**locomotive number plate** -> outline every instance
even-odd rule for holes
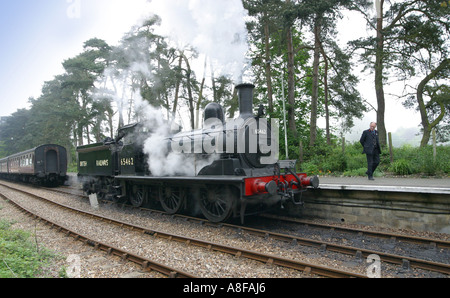
[[[122,158],[121,161],[121,166],[134,166],[134,159],[132,158]]]

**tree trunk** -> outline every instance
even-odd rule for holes
[[[190,115],[190,119],[191,129],[194,130],[195,128],[195,120],[194,103],[192,90],[191,81],[191,77],[192,71],[187,57],[183,54],[183,57],[185,61],[187,67],[186,74],[186,78],[187,82],[186,82],[188,93],[188,98]]]
[[[376,51],[375,74],[375,85],[377,101],[378,106],[377,113],[377,121],[380,143],[382,147],[387,147],[387,136],[385,122],[385,99],[383,79],[384,61],[383,63],[384,51],[384,45],[383,24],[383,20],[382,16],[384,0],[381,0],[381,16],[377,20],[377,40]]]
[[[175,95],[174,102],[174,104],[172,112],[172,117],[175,119],[176,112],[178,107],[179,93],[181,81],[181,75],[180,73],[178,78],[177,78]],[[179,61],[179,70],[181,70],[182,64],[183,56],[184,55],[180,54]]]
[[[195,122],[196,129],[199,129],[200,125],[199,121],[200,115],[200,108],[203,100],[204,86],[205,88],[206,78],[207,60],[207,58],[205,58],[204,68],[203,77],[200,88],[198,102],[197,100],[196,113],[196,124]]]
[[[206,79],[205,75],[202,80],[201,86],[200,87],[199,98],[197,102],[196,111],[196,124],[195,122],[196,129],[199,129],[200,127],[199,118],[200,120],[200,109],[203,99],[203,92],[205,84]]]
[[[421,147],[424,147],[428,145],[430,138],[432,129],[438,125],[441,122],[445,115],[446,109],[445,111],[445,106],[441,101],[439,104],[441,108],[441,112],[439,116],[431,123],[429,121],[425,103],[423,97],[424,90],[426,85],[433,79],[443,70],[450,67],[450,59],[444,59],[439,66],[426,77],[422,80],[418,87],[417,92],[417,98],[422,121],[422,125],[424,130],[423,136],[421,142]]]
[[[321,53],[320,48],[321,44],[320,42],[321,24],[322,18],[321,16],[317,16],[314,27],[315,42],[314,51],[313,73],[312,88],[311,110],[310,129],[310,146],[314,146],[316,142],[317,136],[317,114],[318,106],[319,84],[319,75],[320,53]]]
[[[324,99],[326,118],[326,133],[327,143],[330,147],[331,145],[331,140],[330,123],[329,102],[328,80],[328,77],[329,63],[325,52],[322,43],[320,47],[322,55],[325,62],[325,68],[324,73],[325,71],[324,80]]]
[[[294,51],[292,37],[292,31],[290,26],[287,31],[287,37],[288,59],[288,127],[292,134],[293,134],[294,138],[298,138],[298,133],[296,128],[295,115],[295,87],[294,56]]]
[[[266,80],[267,88],[268,106],[268,111],[269,115],[274,112],[273,101],[272,79],[271,70],[271,57],[270,52],[269,25],[267,20],[264,27],[265,37],[265,49],[266,63],[265,68]],[[267,16],[267,12],[264,12],[265,16]]]

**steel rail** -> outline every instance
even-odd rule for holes
[[[317,248],[323,250],[340,253],[362,258],[366,258],[371,255],[375,254],[380,256],[381,261],[398,265],[404,265],[409,264],[411,267],[423,269],[450,275],[450,265],[448,264],[434,262],[410,257],[386,253],[378,251],[370,250],[359,248],[341,245],[305,238],[261,230],[238,226],[234,226],[234,228],[241,229],[251,234],[263,237],[276,239],[282,241],[292,242],[298,244]],[[228,225],[229,227],[233,227],[232,225]]]
[[[259,216],[274,220],[278,220],[293,223],[306,225],[311,227],[315,227],[337,231],[353,233],[357,233],[361,235],[365,235],[373,237],[396,240],[410,243],[431,245],[438,248],[450,249],[450,241],[421,237],[398,234],[398,233],[381,232],[365,230],[339,226],[316,223],[300,219],[292,218],[285,218],[274,215],[266,214],[262,214]]]
[[[51,226],[51,228],[57,228],[58,232],[64,233],[67,237],[71,237],[88,245],[93,247],[98,250],[104,251],[109,255],[114,255],[120,257],[124,260],[140,265],[142,269],[150,272],[155,271],[172,278],[199,278],[191,274],[165,265],[135,254],[126,251],[118,248],[92,239],[79,233],[62,226],[47,219],[37,215],[1,193],[0,192],[0,197],[34,219],[42,221],[46,224]]]
[[[326,229],[330,229],[336,231],[352,233],[356,233],[360,235],[365,235],[371,237],[395,240],[409,243],[429,245],[433,247],[446,249],[450,249],[450,241],[416,236],[404,235],[398,233],[382,232],[358,229],[357,228],[341,227],[340,226],[323,224],[295,218],[285,218],[270,214],[260,214],[259,216],[270,219],[284,221],[290,223],[302,224],[307,226]],[[173,215],[175,216],[188,219],[188,220],[204,222],[206,220],[179,214]],[[47,190],[69,195],[77,196],[83,198],[87,198],[87,196],[50,189],[45,189]],[[153,212],[166,213],[162,211],[150,210]],[[227,227],[227,223],[219,224]],[[243,226],[238,226],[245,230],[247,228]],[[142,210],[149,211],[149,209],[141,208]],[[210,223],[214,226],[218,224]]]
[[[378,251],[340,245],[322,241],[315,240],[284,234],[272,232],[265,230],[261,230],[243,226],[224,223],[219,224],[208,222],[203,219],[182,215],[176,214],[175,217],[183,218],[190,221],[194,221],[217,227],[226,227],[246,232],[250,234],[262,237],[275,239],[286,242],[290,242],[302,245],[313,247],[324,250],[350,255],[361,258],[369,256],[373,254],[380,256],[381,261],[397,265],[408,266],[412,267],[450,275],[450,264],[439,263],[405,256],[386,253]],[[150,210],[153,212],[164,213],[160,211]]]
[[[361,258],[366,258],[373,254],[380,256],[381,261],[397,265],[408,266],[415,268],[422,269],[445,274],[450,275],[450,264],[439,263],[405,256],[392,254],[371,250],[340,245],[322,241],[315,240],[284,234],[272,232],[265,230],[261,230],[243,226],[224,223],[217,224],[208,222],[203,219],[182,215],[176,214],[175,217],[183,218],[187,220],[201,222],[213,226],[221,226],[236,229],[257,236],[275,239],[281,241],[290,242],[306,246],[314,247],[323,250],[350,255]],[[425,238],[416,237],[377,232],[364,231],[356,229],[335,227],[339,230],[362,233],[373,236],[385,238],[393,238],[410,242],[431,244],[443,248],[447,248],[450,244],[450,242]],[[318,224],[312,224],[310,225],[325,226],[331,228],[336,228]],[[165,213],[161,211],[150,210],[153,212]],[[148,209],[139,208],[143,210]]]
[[[321,276],[333,278],[367,278],[367,276],[355,273],[304,262],[263,253],[243,249],[187,237],[155,230],[151,230],[147,228],[134,225],[110,218],[100,216],[93,213],[81,210],[57,203],[26,191],[5,185],[8,188],[25,194],[65,209],[94,218],[98,220],[110,223],[122,227],[126,227],[132,230],[155,237],[163,238],[170,241],[174,241],[203,248],[210,250],[233,255],[237,257],[242,257],[272,265],[276,265],[301,271],[310,274],[315,274]]]

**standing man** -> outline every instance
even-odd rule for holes
[[[368,176],[369,180],[374,181],[373,174],[377,168],[380,162],[381,147],[380,147],[378,131],[376,129],[378,123],[372,122],[370,125],[370,129],[363,132],[360,142],[364,148],[363,153],[367,155],[368,170],[366,173]]]

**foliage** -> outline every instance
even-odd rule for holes
[[[370,17],[366,0],[356,1],[355,6],[365,17],[369,27],[377,31],[378,35],[373,34],[350,43],[355,50],[360,49],[360,61],[364,63],[367,71],[376,72],[376,81],[379,117],[378,122],[382,145],[385,143],[384,107],[385,103],[383,85],[388,84],[392,81],[404,81],[405,85],[403,92],[396,92],[395,96],[404,100],[404,105],[409,108],[415,108],[420,112],[423,129],[423,135],[421,147],[425,147],[429,142],[433,127],[438,130],[438,136],[441,140],[445,140],[448,134],[450,105],[448,101],[448,79],[450,71],[449,48],[450,24],[450,8],[445,1],[433,0],[381,1],[382,11],[382,17],[375,20]],[[383,116],[380,120],[380,109],[383,109]],[[374,67],[374,56],[377,61]]]
[[[29,278],[42,277],[46,265],[56,257],[54,254],[41,247],[37,247],[30,239],[30,233],[18,230],[11,230],[11,224],[5,221],[0,221],[0,278]]]
[[[400,159],[400,160],[394,162],[389,169],[392,172],[395,174],[400,175],[407,175],[412,174],[412,171],[411,166],[409,161],[404,159]]]
[[[390,156],[387,151],[383,151],[381,155],[381,162],[379,167],[375,173],[375,176],[394,175],[445,176],[450,174],[450,146],[438,146],[436,152],[436,159],[434,159],[432,146],[428,146],[423,148],[412,147],[410,144],[399,148],[393,148],[394,162],[390,163]],[[307,162],[300,165],[299,170],[316,175],[353,176],[366,176],[367,166],[366,156],[362,152],[362,148],[359,142],[352,144],[346,143],[344,155],[342,152],[342,143],[332,148],[324,145],[316,148],[313,153],[311,150],[305,153],[308,157]]]
[[[360,173],[366,162],[359,144],[347,144],[344,154],[338,136],[353,126],[354,119],[362,116],[366,108],[357,88],[358,78],[352,73],[354,58],[359,58],[370,71],[375,70],[374,59],[377,53],[377,34],[351,42],[347,48],[339,46],[336,24],[346,10],[356,10],[365,15],[369,28],[376,28],[372,14],[373,0],[348,1],[340,0],[312,1],[242,0],[250,16],[247,20],[249,48],[248,56],[252,63],[246,74],[256,86],[254,104],[268,107],[268,117],[280,119],[280,146],[281,158],[285,158],[284,123],[287,127],[289,159],[300,159],[300,144],[302,144],[304,164],[300,166],[317,173]],[[222,104],[228,116],[237,116],[238,104],[232,80],[227,77],[211,75],[211,81],[207,82],[205,74],[195,74],[190,64],[200,55],[190,46],[180,49],[173,47],[173,39],[155,34],[155,28],[162,22],[158,16],[153,16],[138,26],[132,27],[117,46],[108,45],[104,40],[93,38],[84,43],[82,52],[62,62],[65,72],[43,85],[41,97],[30,99],[30,109],[17,110],[0,129],[0,158],[45,143],[58,143],[66,147],[71,154],[70,162],[76,159],[75,147],[84,143],[100,142],[106,137],[113,137],[119,125],[140,120],[141,116],[135,106],[138,98],[166,111],[168,121],[177,117],[182,108],[189,108],[190,126],[199,126],[201,111],[210,100]],[[383,17],[386,26],[383,31],[386,44],[382,58],[386,69],[383,79],[387,80],[391,76],[405,81],[422,77],[433,70],[439,70],[431,80],[426,80],[421,92],[426,99],[425,106],[428,120],[441,120],[436,127],[439,140],[449,139],[449,110],[448,62],[440,70],[437,66],[448,58],[448,8],[440,1],[410,0],[406,1],[384,1],[387,9]],[[448,162],[439,158],[447,153],[438,153],[439,162],[431,162],[428,151],[419,151],[414,163],[411,156],[396,158],[396,166],[390,164],[388,153],[383,152],[380,172],[392,170],[431,173],[448,172]],[[408,94],[405,104],[412,108],[417,107],[417,94]],[[329,129],[315,129],[317,118],[325,118]],[[328,122],[331,118],[338,122],[333,131]],[[402,158],[410,163],[408,167],[398,160]],[[286,110],[282,105],[286,99]]]
[[[434,159],[433,154],[433,150],[432,146],[428,146],[421,148],[416,148],[409,145],[402,146],[404,147],[394,149],[394,158],[397,160],[406,160],[410,168],[411,174],[417,174],[429,176],[448,174],[450,173],[450,146],[438,146],[436,149],[436,159]]]

